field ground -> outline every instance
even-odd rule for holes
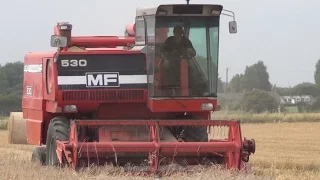
[[[162,179],[190,179],[194,180],[203,179],[245,179],[249,180],[260,179],[296,179],[303,180],[320,179],[320,122],[299,122],[295,123],[276,123],[254,124],[242,124],[243,136],[256,139],[256,153],[251,156],[250,162],[254,174],[237,174],[235,175],[230,172],[215,169],[205,170],[191,174],[182,174]],[[0,133],[0,179],[44,179],[48,180],[61,178],[65,180],[72,179],[105,179],[109,178],[120,179],[149,179],[138,177],[121,175],[121,171],[114,168],[107,167],[97,168],[77,173],[69,169],[58,170],[53,168],[43,167],[35,163],[30,163],[31,152],[33,147],[28,145],[9,145],[7,142],[7,131],[3,129]]]

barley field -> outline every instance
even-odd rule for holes
[[[250,163],[252,172],[246,173],[238,173],[222,170],[216,167],[208,169],[196,171],[190,174],[178,174],[160,179],[190,179],[194,180],[211,179],[238,179],[245,180],[266,179],[289,180],[295,179],[300,180],[307,180],[320,179],[320,122],[316,122],[320,118],[320,114],[308,114],[308,118],[306,114],[284,115],[285,118],[278,118],[276,122],[269,123],[269,120],[259,120],[266,123],[246,123],[242,124],[243,137],[256,139],[256,153],[251,156]],[[33,146],[27,145],[9,145],[7,142],[7,130],[0,130],[0,179],[44,179],[48,180],[59,179],[69,180],[78,179],[84,180],[89,179],[157,179],[154,177],[142,177],[129,175],[116,168],[106,167],[87,169],[79,172],[75,172],[69,169],[57,169],[49,167],[43,167],[35,163],[30,162],[31,153]],[[253,115],[251,117],[268,117],[268,119],[280,116],[275,114]],[[294,123],[290,123],[291,118],[293,118]],[[310,122],[302,122],[303,120],[307,121],[311,118]],[[0,120],[0,125],[4,122],[4,120]]]
[[[320,135],[319,130],[320,126],[320,122],[304,122],[290,123],[284,122],[286,123],[276,123],[254,124],[245,124],[242,126],[243,136],[256,139],[256,153],[252,155],[250,161],[256,175],[267,175],[277,179],[320,179]]]

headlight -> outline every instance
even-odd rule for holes
[[[201,110],[207,110],[208,111],[213,110],[213,104],[211,103],[202,103],[201,106]]]
[[[64,112],[68,112],[66,113],[73,112],[77,112],[77,108],[76,105],[65,105],[64,108]]]

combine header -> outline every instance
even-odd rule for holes
[[[107,36],[96,36],[78,37],[72,35],[72,25],[68,23],[58,23],[51,38],[51,46],[58,49],[53,52],[29,52],[24,59],[24,77],[22,107],[23,118],[10,118],[16,121],[11,124],[25,123],[27,143],[40,146],[33,151],[32,159],[41,161],[45,165],[53,166],[60,165],[68,165],[74,168],[86,166],[93,164],[100,165],[111,163],[119,165],[134,164],[147,164],[149,172],[157,172],[163,165],[174,163],[184,166],[213,163],[223,164],[228,168],[242,169],[250,154],[255,152],[254,140],[242,139],[239,120],[211,120],[211,113],[220,109],[217,99],[219,33],[220,17],[223,12],[230,12],[233,19],[229,24],[229,33],[236,33],[237,29],[232,11],[224,11],[221,5],[171,4],[145,9],[137,9],[135,24],[126,26],[125,37]],[[227,131],[224,135],[215,132]],[[10,134],[12,140],[16,134]]]

